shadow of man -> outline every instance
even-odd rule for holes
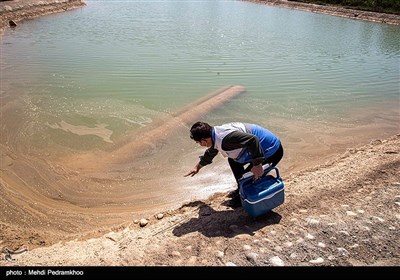
[[[213,237],[222,236],[230,238],[240,234],[245,234],[254,235],[256,231],[269,225],[280,223],[281,216],[275,212],[271,211],[264,215],[255,218],[248,215],[242,207],[220,211],[216,211],[207,204],[201,201],[194,201],[196,202],[191,202],[182,206],[182,208],[189,207],[198,207],[198,217],[195,217],[181,224],[173,229],[173,234],[178,237],[197,231],[208,237]]]

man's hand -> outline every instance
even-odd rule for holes
[[[185,177],[190,176],[192,177],[197,174],[202,167],[200,164],[199,162],[190,172],[183,176]]]
[[[254,175],[254,179],[255,181],[259,179],[263,174],[264,172],[262,164],[258,164],[260,165],[256,165],[252,167],[251,171]]]

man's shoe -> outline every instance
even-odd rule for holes
[[[239,196],[239,189],[236,189],[234,190],[230,192],[229,192],[227,196],[230,198],[235,198],[233,197]]]
[[[238,195],[232,198],[232,199],[228,201],[226,205],[232,208],[237,208],[243,205],[241,203],[240,195]]]

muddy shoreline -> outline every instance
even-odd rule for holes
[[[10,20],[16,24],[23,20],[32,19],[41,16],[70,10],[86,6],[86,3],[82,0],[43,0],[45,1],[37,0],[13,0],[9,1],[4,1],[0,2],[0,35],[2,35],[6,28],[10,27]]]
[[[331,5],[332,6],[306,3],[286,1],[284,0],[242,0],[245,1],[252,2],[256,3],[269,5],[289,8],[299,10],[331,15],[355,19],[358,20],[363,20],[382,23],[396,25],[400,25],[400,15],[383,13],[371,12],[345,8],[337,6]]]

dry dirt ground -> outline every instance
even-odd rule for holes
[[[43,266],[99,266],[103,267],[120,266],[195,266],[199,267],[222,266],[358,266],[380,266],[400,267],[400,133],[388,139],[374,140],[368,145],[351,149],[323,165],[284,176],[285,190],[285,203],[264,216],[256,218],[250,217],[243,208],[233,209],[225,205],[228,198],[226,193],[218,193],[206,200],[190,202],[177,209],[152,214],[144,217],[149,224],[141,226],[139,221],[132,221],[112,231],[93,239],[82,238],[68,241],[38,243],[30,247],[16,247],[15,244],[29,244],[28,240],[17,240],[11,244],[0,240],[0,267]],[[36,10],[35,5],[54,5],[55,1],[19,0],[0,2],[1,29],[12,17],[16,22],[44,14],[49,10]],[[78,7],[81,1],[60,0],[59,2],[75,2],[64,9]],[[61,11],[55,7],[53,12]],[[288,1],[270,1],[275,3]]]
[[[224,205],[228,199],[226,193],[219,193],[204,201],[192,201],[177,209],[147,217],[148,224],[142,227],[139,221],[134,221],[128,226],[114,232],[110,232],[99,238],[61,242],[48,247],[40,247],[32,250],[21,248],[20,253],[8,253],[4,247],[0,265],[5,266],[400,266],[400,134],[389,139],[372,141],[369,145],[352,149],[321,166],[284,177],[285,189],[285,203],[263,216],[255,218],[249,216],[242,207],[233,209]]]

